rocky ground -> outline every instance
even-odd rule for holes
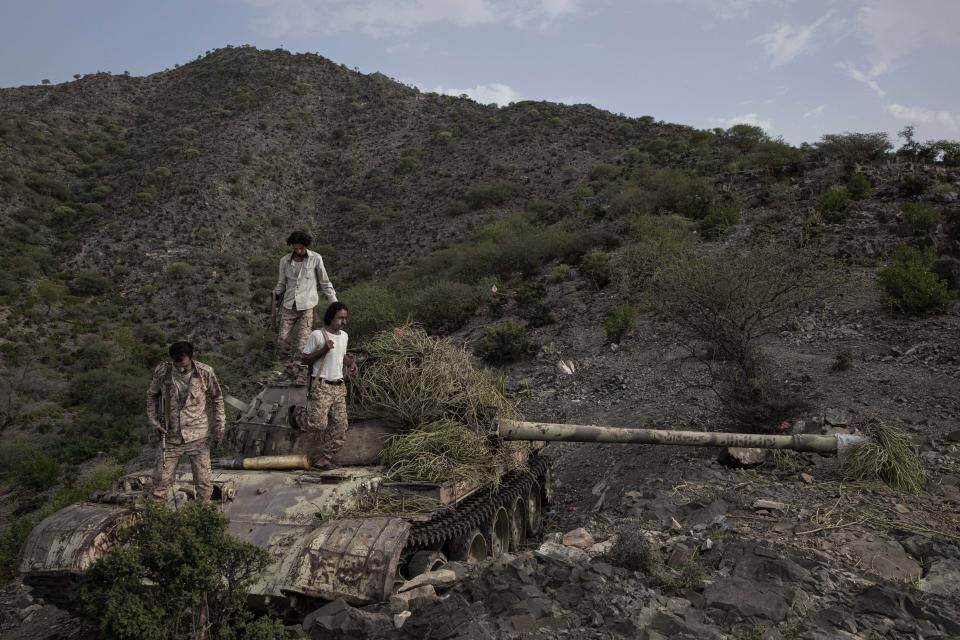
[[[557,500],[550,512],[547,536],[508,556],[475,567],[456,566],[400,593],[391,603],[357,609],[340,602],[330,604],[290,629],[294,636],[317,638],[764,638],[960,638],[960,494],[957,471],[960,464],[960,403],[955,394],[960,364],[955,337],[960,320],[957,310],[932,319],[905,321],[889,316],[868,286],[840,304],[792,319],[763,346],[784,381],[808,398],[812,407],[789,428],[809,432],[848,432],[876,415],[906,430],[917,446],[930,477],[921,495],[904,494],[879,485],[841,483],[834,457],[786,452],[767,455],[758,466],[743,469],[721,461],[721,450],[602,444],[553,443],[545,450],[555,461]],[[675,346],[668,327],[649,317],[620,346],[609,345],[584,319],[587,309],[616,303],[616,296],[595,295],[557,311],[557,325],[539,332],[540,355],[509,372],[527,418],[575,423],[702,429],[729,428],[710,393],[698,387],[698,366]],[[87,626],[13,585],[0,594],[2,639],[96,637]],[[832,370],[837,352],[850,351],[853,365],[846,371]],[[557,372],[559,358],[574,360],[575,373]]]

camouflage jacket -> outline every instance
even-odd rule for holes
[[[223,395],[214,370],[209,366],[193,360],[194,368],[186,398],[182,405],[173,378],[173,364],[169,362],[161,364],[154,370],[151,382],[147,392],[146,405],[148,420],[152,426],[162,425],[166,430],[168,438],[179,436],[183,442],[195,441],[212,435],[215,440],[222,439],[225,429],[225,413]],[[214,429],[210,434],[206,408],[206,402],[208,395],[213,402]]]

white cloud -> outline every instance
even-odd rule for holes
[[[820,105],[804,113],[802,117],[805,119],[808,118],[821,116],[825,109],[825,105]]]
[[[498,83],[490,83],[492,84],[478,85],[471,88],[461,89],[437,87],[431,90],[436,93],[458,96],[464,95],[477,102],[483,104],[495,103],[499,106],[505,106],[512,102],[516,102],[521,99],[520,94],[514,89],[506,84]]]
[[[779,8],[792,4],[794,0],[678,0],[684,3],[705,7],[719,18],[726,20],[744,18],[748,17],[754,8],[774,5]]]
[[[893,103],[884,105],[884,110],[897,119],[913,122],[928,123],[933,123],[941,125],[952,131],[960,130],[960,115],[952,113],[948,111],[939,111],[927,109],[920,107],[910,107]]]
[[[885,96],[886,93],[874,79],[883,73],[888,69],[883,65],[876,65],[870,69],[863,70],[849,63],[839,63],[835,66],[843,71],[851,78],[866,85],[871,89],[879,96]]]
[[[887,67],[895,60],[917,47],[927,45],[960,46],[960,3],[956,0],[863,0],[856,19],[858,30],[873,50],[873,63]]]
[[[803,54],[811,51],[816,47],[813,38],[815,32],[830,19],[833,13],[829,12],[811,25],[797,27],[782,23],[774,26],[772,30],[758,37],[751,41],[761,44],[771,59],[771,66],[776,67],[786,63]]]
[[[257,23],[273,36],[359,30],[375,36],[391,33],[406,33],[429,24],[444,23],[465,27],[498,22],[509,22],[519,27],[535,24],[543,25],[556,18],[579,11],[581,0],[430,0],[354,0],[349,2],[341,0],[244,0],[247,4],[264,13]]]
[[[762,119],[757,113],[749,113],[726,118],[718,118],[714,117],[709,119],[714,123],[722,125],[725,129],[737,124],[745,124],[759,127],[765,130],[770,130],[773,124],[771,120]]]

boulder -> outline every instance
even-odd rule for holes
[[[861,566],[865,571],[886,579],[898,581],[914,581],[921,575],[922,570],[920,564],[906,553],[901,544],[893,540],[867,538],[863,540],[856,540],[848,544],[847,549],[861,560]]]
[[[458,581],[457,575],[454,570],[444,568],[438,570],[426,572],[416,576],[399,587],[397,592],[400,593],[414,589],[424,585],[431,585],[436,589],[445,589],[450,587]]]
[[[784,503],[766,499],[756,499],[752,505],[754,509],[773,511],[785,511],[788,506]]]
[[[795,595],[793,590],[767,582],[756,581],[732,576],[717,581],[707,586],[703,593],[706,605],[728,611],[737,619],[747,618],[779,622],[783,621],[789,611]]]
[[[759,448],[731,447],[727,447],[721,454],[720,459],[720,463],[736,468],[747,468],[759,466],[766,461],[768,454],[768,450]]]
[[[342,600],[337,600],[329,603],[309,614],[303,619],[302,628],[309,633],[310,637],[319,640],[359,640],[372,637],[381,637],[388,634],[393,628],[393,623],[391,617],[385,614],[365,612],[355,608]]]
[[[432,584],[423,584],[423,585],[395,594],[390,599],[390,607],[394,612],[411,611],[415,611],[435,602],[439,599]]]
[[[562,544],[566,546],[575,547],[579,549],[589,549],[595,542],[593,536],[584,528],[580,527],[567,532],[563,535]]]
[[[536,553],[558,560],[574,564],[584,564],[590,562],[590,555],[585,551],[576,547],[561,545],[549,542],[545,542],[538,548]]]
[[[919,587],[921,591],[955,598],[960,596],[960,560],[949,558],[941,558],[932,562],[926,576],[920,580]]]

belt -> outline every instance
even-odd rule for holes
[[[322,379],[322,382],[329,385],[340,385],[344,384],[344,380],[342,379],[337,380],[333,381],[325,379]]]

